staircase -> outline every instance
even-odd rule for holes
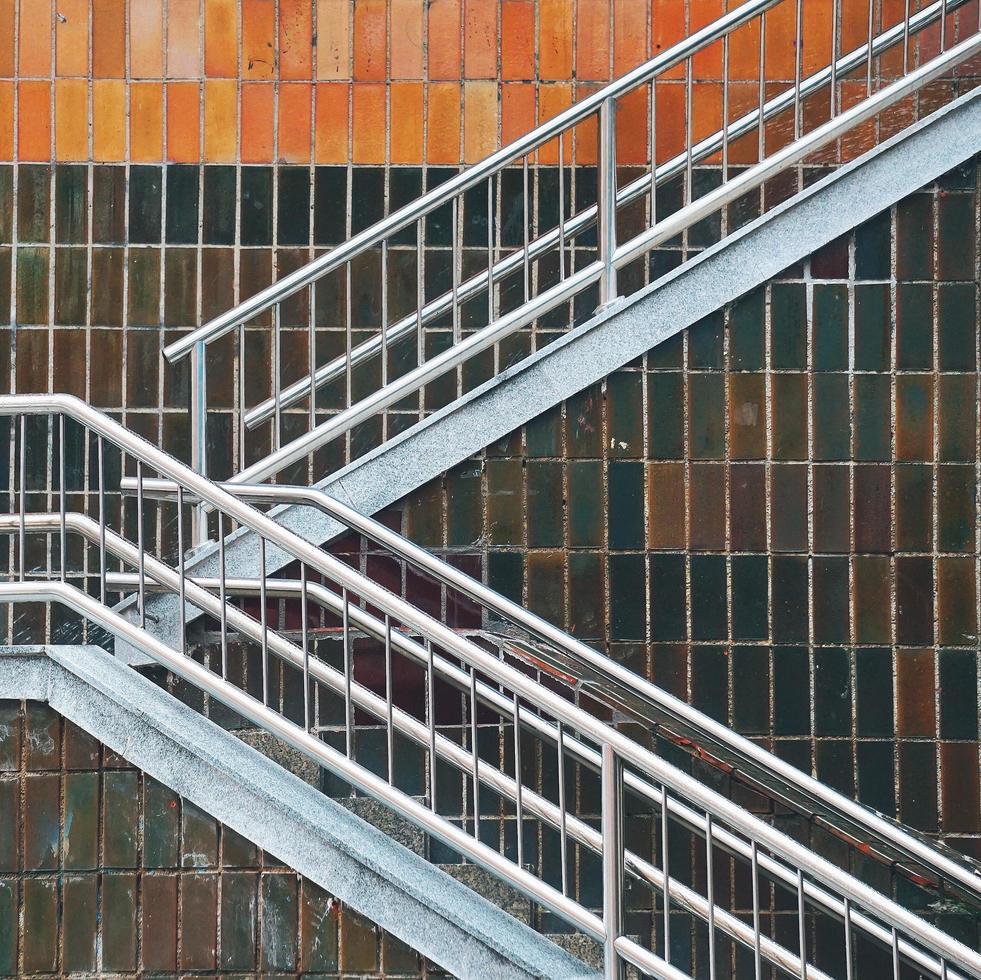
[[[65,617],[81,622],[85,640],[165,669],[168,680],[195,692],[207,717],[221,704],[245,727],[261,730],[269,757],[286,748],[317,765],[327,794],[348,798],[352,835],[385,851],[388,880],[426,922],[450,923],[427,940],[406,924],[383,923],[460,975],[588,976],[591,969],[556,946],[597,957],[603,976],[712,977],[722,975],[981,977],[981,955],[896,899],[918,889],[929,904],[981,909],[981,876],[975,865],[842,796],[396,534],[370,515],[981,150],[981,97],[953,89],[945,106],[920,119],[916,93],[981,52],[975,6],[938,0],[869,31],[862,44],[842,52],[839,2],[827,5],[832,43],[823,64],[804,46],[802,0],[751,0],[313,262],[164,349],[169,362],[191,357],[192,466],[187,467],[76,398],[64,395],[0,396],[11,437],[10,513],[0,517],[14,559],[0,590],[17,632],[44,641]],[[235,466],[217,473],[209,458],[208,350],[230,336],[237,345]],[[794,42],[794,81],[775,94],[761,83],[752,109],[730,99],[729,49],[752,41],[764,66],[788,22]],[[696,134],[694,89],[699,60],[711,51],[723,62],[722,121],[717,133]],[[98,668],[120,711],[165,706],[116,663]],[[372,576],[320,547],[348,531],[366,537],[385,554]],[[272,355],[269,397],[253,403],[246,373],[247,338],[268,333]],[[666,78],[684,85],[684,143],[680,151],[658,138]],[[357,319],[357,272],[371,261],[381,268],[382,317],[371,330]],[[767,183],[816,158],[840,164],[822,180],[775,203]],[[630,132],[623,119],[641,103],[649,137],[646,172],[629,174],[619,155]],[[531,171],[544,163],[558,167],[554,214],[545,214],[529,189]],[[871,119],[900,132],[851,160],[846,137]],[[272,781],[283,767],[224,741],[223,779],[247,756]],[[683,264],[664,277],[651,273],[651,253],[674,239],[682,241]],[[389,297],[389,268],[407,261],[415,272],[415,299]],[[350,888],[344,898],[366,914],[383,914],[364,888]],[[866,859],[886,869],[886,888],[862,882]],[[256,793],[256,836],[276,817]],[[307,355],[301,369],[282,353],[299,335]],[[402,596],[401,582],[411,574],[434,587]],[[802,820],[802,836],[779,829],[787,811]],[[90,486],[70,476],[87,459]],[[480,952],[460,959],[461,936]]]

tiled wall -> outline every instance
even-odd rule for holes
[[[978,307],[979,163],[975,161],[911,197],[757,290],[411,495],[405,503],[404,527],[414,540],[470,559],[492,585],[746,735],[758,737],[819,778],[922,830],[947,834],[954,843],[981,857],[978,738],[979,680],[979,350]]]
[[[40,703],[0,702],[0,975],[141,975],[148,973],[234,974],[405,977],[442,976],[406,946],[163,786]]]

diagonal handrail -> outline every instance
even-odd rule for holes
[[[354,706],[408,723],[408,717],[392,710],[391,689],[386,700],[369,693],[352,676],[350,656],[346,656],[344,674],[330,673],[309,654],[305,625],[302,649],[267,624],[264,608],[258,627],[228,604],[228,577],[219,576],[217,600],[184,569],[182,552],[178,554],[179,568],[166,570],[139,545],[126,545],[126,562],[139,568],[137,587],[143,592],[147,575],[162,577],[182,603],[202,604],[222,622],[223,642],[228,624],[245,628],[264,645],[344,695],[349,739],[347,753],[329,747],[309,730],[270,708],[265,689],[261,702],[194,662],[183,645],[179,653],[156,640],[150,654],[201,689],[224,702],[518,888],[604,944],[608,976],[614,977],[619,957],[654,975],[680,975],[653,952],[622,935],[622,839],[618,830],[623,796],[639,780],[650,785],[640,793],[661,809],[662,820],[692,814],[701,822],[710,882],[714,847],[749,858],[753,872],[774,861],[772,875],[797,893],[802,936],[805,924],[805,906],[829,912],[933,977],[981,975],[981,957],[711,789],[440,622],[304,540],[75,397],[63,395],[0,395],[0,415],[20,419],[17,512],[2,519],[3,531],[18,535],[19,581],[0,582],[0,602],[64,602],[117,635],[142,637],[137,625],[125,623],[101,601],[84,595],[65,581],[29,581],[35,574],[50,578],[51,571],[26,568],[25,536],[41,522],[45,534],[69,530],[64,491],[65,462],[49,471],[62,477],[59,514],[37,516],[28,512],[25,421],[30,415],[75,419],[98,439],[99,517],[93,524],[73,515],[70,528],[87,528],[88,539],[99,546],[103,593],[108,585],[106,555],[124,547],[108,525],[105,506],[104,447],[107,443],[179,485],[178,496],[199,497],[299,560],[301,590],[317,584],[310,577],[323,574],[332,587],[318,594],[337,608],[339,593],[345,651],[351,651],[351,630],[381,611],[387,636],[394,622],[426,639],[420,657],[427,661],[431,704],[434,654],[456,661],[471,685],[472,771],[482,782],[485,764],[476,750],[476,692],[496,687],[513,698],[515,726],[550,736],[563,761],[576,742],[599,758],[603,806],[599,830],[604,872],[603,919],[579,902],[475,837],[436,812],[434,789],[431,808],[424,806],[357,762],[349,743]],[[431,712],[416,736],[428,739],[434,761],[444,745]],[[710,942],[715,930],[728,931],[713,913],[715,902],[710,888],[705,896]],[[557,816],[564,841],[573,818],[560,798]],[[672,881],[663,875],[659,880],[671,904],[684,897],[671,891]],[[352,619],[349,594],[365,604]],[[528,724],[529,711],[548,723],[545,728]],[[752,942],[758,951],[762,938],[758,924],[752,929]],[[260,594],[270,587],[264,570],[259,582]],[[62,549],[61,577],[66,575],[66,551]],[[139,507],[136,528],[143,528],[143,507]],[[513,785],[520,812],[520,780]],[[809,963],[800,972],[819,976]]]

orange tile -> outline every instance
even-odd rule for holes
[[[312,8],[310,0],[280,0],[279,9],[279,37],[280,79],[310,80],[312,73],[313,44],[312,35]]]
[[[167,15],[167,78],[195,79],[200,77],[200,35],[199,4],[198,0],[168,0]]]
[[[14,0],[0,0],[0,77],[10,78],[14,76],[14,31],[15,17]]]
[[[497,147],[498,121],[498,94],[496,82],[484,81],[469,81],[464,84],[464,162],[469,163],[477,162],[492,153]]]
[[[236,77],[238,72],[238,7],[237,0],[205,0],[204,40],[205,44],[205,74],[210,77]]]
[[[226,163],[235,161],[237,152],[237,126],[238,82],[232,79],[208,80],[204,84],[204,161],[210,163]]]
[[[346,163],[348,159],[349,105],[350,84],[346,83],[323,83],[316,86],[316,103],[314,145],[315,163],[322,164]]]
[[[390,73],[392,78],[409,79],[421,79],[423,75],[423,0],[390,0],[391,8],[390,51]]]
[[[460,135],[460,87],[457,83],[444,82],[430,83],[428,99],[428,136],[427,159],[430,164],[458,164],[460,159],[459,141]]]
[[[647,27],[648,9],[646,4],[638,3],[634,0],[615,0],[613,5],[614,37],[614,58],[613,77],[619,77],[646,60],[648,55]]]
[[[58,79],[55,84],[55,158],[62,161],[88,160],[88,83],[85,79]]]
[[[536,121],[535,88],[534,83],[518,82],[506,82],[502,85],[501,104],[501,144],[506,145],[534,128]]]
[[[311,87],[309,83],[282,83],[279,90],[278,133],[278,161],[289,163],[306,163],[310,161],[311,151]]]
[[[539,78],[544,79],[567,80],[572,77],[573,0],[539,0],[539,36],[538,40],[539,62]]]
[[[52,10],[53,0],[30,0],[26,3],[21,2],[19,6],[19,64],[18,68],[20,76],[50,76],[52,65]]]
[[[417,81],[392,82],[390,90],[391,108],[390,159],[393,164],[421,164],[423,160],[423,84]]]
[[[125,0],[93,0],[92,21],[93,47],[93,75],[97,78],[120,78],[125,76]]]
[[[617,161],[619,165],[636,164],[645,165],[649,158],[649,105],[647,87],[641,86],[618,100],[616,125],[617,141]]]
[[[318,0],[317,13],[317,78],[321,80],[348,80],[351,76],[351,59],[350,50],[351,28],[351,12],[348,0]]]
[[[659,162],[666,160],[685,149],[685,84],[680,82],[658,82],[656,86],[656,142],[657,158]]]
[[[734,81],[745,81],[758,80],[759,74],[759,52],[760,18],[754,18],[731,33],[729,45],[730,59],[729,64],[730,78]]]
[[[576,165],[594,165],[597,161],[597,118],[595,114],[574,128],[574,157]],[[598,83],[583,83],[578,86],[577,95],[579,99],[585,98],[601,87]]]
[[[543,122],[554,117],[569,106],[572,100],[571,86],[568,82],[539,86],[539,123]],[[539,148],[538,162],[542,164],[558,164],[558,140],[553,140]],[[570,163],[571,146],[570,138],[566,135],[563,146],[564,164]]]
[[[56,74],[60,76],[85,76],[88,72],[88,33],[89,7],[88,0],[57,0],[57,17],[55,25],[56,40]]]
[[[9,161],[13,159],[14,137],[13,123],[14,117],[14,81],[0,81],[0,160]]]
[[[533,80],[535,76],[535,13],[533,0],[503,0],[501,14],[501,70],[502,80]]]
[[[693,79],[721,79],[722,65],[722,42],[718,41],[708,46],[692,59]],[[689,0],[690,7],[689,20],[689,34],[713,22],[723,15],[725,5],[724,0]],[[776,6],[790,8],[794,4],[784,3]]]
[[[497,40],[498,36],[497,4],[489,3],[484,0],[465,0],[464,19],[464,75],[470,79],[497,79]]]
[[[200,97],[199,82],[178,82],[167,84],[167,159],[172,162],[187,163],[195,163],[200,161]]]
[[[23,161],[45,161],[51,159],[51,84],[46,81],[26,81],[18,83],[18,158]]]
[[[460,34],[461,26],[461,0],[430,0],[428,28],[428,70],[430,79],[445,80],[459,79],[461,66]]]
[[[271,163],[273,159],[274,86],[269,83],[242,84],[240,93],[241,103],[241,159],[243,163]]]
[[[358,164],[379,164],[385,161],[386,110],[385,97],[385,85],[374,83],[355,83],[353,87],[353,139],[352,162]]]
[[[767,80],[794,80],[796,15],[794,4],[782,3],[768,10],[766,21],[765,54],[765,72]],[[842,37],[845,37],[845,22],[843,19],[842,30]],[[864,43],[864,32],[861,39],[858,43]],[[853,3],[851,7],[859,6]]]
[[[274,0],[242,0],[242,78],[248,80],[271,78],[275,75],[275,11]]]
[[[687,32],[686,28],[685,5],[674,0],[652,0],[651,27],[651,50],[655,56],[668,50],[684,38]],[[679,66],[659,77],[667,79],[684,77],[684,66]]]
[[[163,87],[161,83],[149,82],[132,84],[130,88],[130,154],[134,162],[153,162],[162,160],[163,114]]]
[[[121,80],[94,80],[93,85],[93,159],[97,161],[108,161],[112,162],[125,160],[126,152],[126,84]]]
[[[610,7],[609,0],[577,0],[576,23],[576,78],[588,80],[610,80]]]
[[[386,0],[354,0],[354,80],[373,81],[384,81],[386,74],[387,31],[386,22],[387,11]]]
[[[163,37],[162,0],[130,0],[130,14],[129,27],[131,76],[135,78],[160,78],[163,73]]]

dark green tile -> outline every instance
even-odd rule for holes
[[[734,640],[765,640],[768,635],[768,561],[765,555],[745,555],[731,557],[732,601],[732,634]]]
[[[66,876],[62,885],[63,917],[63,967],[65,971],[95,971],[97,964],[97,918],[98,904],[97,899],[98,875],[93,874],[82,876]]]
[[[814,674],[815,736],[841,736],[851,734],[851,683],[849,657],[846,650],[837,648],[819,648],[814,651]]]
[[[929,194],[913,194],[896,205],[896,276],[902,280],[924,280],[932,278],[934,254],[933,215],[933,196]]]
[[[772,451],[774,460],[799,460],[807,458],[807,376],[803,374],[774,374],[771,379],[772,403]]]
[[[976,234],[975,229],[975,196],[971,194],[952,193],[938,195],[938,272],[940,280],[956,280],[971,281],[975,279]]]
[[[692,639],[698,641],[724,640],[728,636],[727,621],[727,590],[725,557],[720,555],[693,555],[690,560],[691,616]]]
[[[88,168],[83,165],[68,165],[62,164],[55,167],[55,239],[57,243],[84,244],[88,236]]]
[[[976,652],[968,650],[941,650],[939,654],[939,675],[940,735],[941,739],[962,739],[975,740],[978,736],[978,718],[976,694],[978,665]]]
[[[600,461],[569,461],[568,466],[569,520],[569,543],[571,547],[602,547],[604,539],[603,467]]]
[[[729,308],[729,353],[731,369],[736,371],[749,370],[760,370],[764,369],[765,331],[765,289],[757,289],[736,301]]]
[[[724,457],[726,413],[724,378],[722,373],[690,374],[688,381],[688,404],[689,416],[688,425],[690,454],[693,459],[719,459]],[[655,424],[653,417],[650,424]]]
[[[138,858],[139,794],[138,774],[134,771],[121,770],[117,771],[106,771],[103,776],[104,836],[104,866],[111,868],[136,868]]]
[[[297,878],[294,874],[264,874],[261,879],[261,898],[263,913],[261,920],[261,947],[260,968],[265,971],[292,971],[296,970]]]
[[[894,731],[893,708],[893,667],[891,650],[887,648],[869,648],[856,650],[856,731],[859,736],[890,737]]]
[[[144,852],[143,859],[145,868],[176,868],[179,864],[179,832],[180,804],[178,796],[161,784],[147,777],[144,783]]]
[[[897,332],[897,349],[896,362],[898,370],[906,371],[929,370],[933,364],[933,287],[928,284],[916,284],[902,283],[897,286],[896,312]]]
[[[972,283],[949,283],[938,285],[938,363],[940,371],[963,371],[974,372],[977,368],[977,357],[975,341],[975,307],[978,287]]]
[[[256,945],[258,914],[257,875],[251,872],[229,872],[222,875],[222,890],[220,908],[220,950],[219,963],[221,969],[251,971],[256,969]]]
[[[887,210],[861,225],[855,230],[855,274],[858,279],[888,279],[890,275],[890,255],[891,251],[890,214]]]
[[[608,467],[608,501],[609,547],[613,550],[639,550],[644,548],[645,542],[644,514],[645,492],[645,468],[643,463],[625,462],[609,462]]]
[[[649,556],[650,574],[650,592],[651,638],[656,641],[672,641],[685,639],[687,635],[685,590],[685,559],[683,555],[669,554],[653,554]],[[611,591],[613,587],[614,577],[611,572]]]
[[[683,403],[683,376],[679,373],[671,372],[655,373],[648,375],[648,432],[650,458],[655,459],[681,459],[684,454],[684,414],[677,407]]]
[[[64,818],[65,824],[63,865],[68,870],[85,870],[98,868],[99,776],[98,772],[68,772],[64,778]]]
[[[769,666],[770,662],[769,651],[761,647],[736,647],[731,652],[733,671],[732,711],[734,728],[742,735],[759,735],[768,734],[770,729]]]
[[[843,643],[849,641],[849,582],[848,561],[846,557],[828,557],[813,558],[813,604],[814,638],[817,643]]]
[[[528,545],[533,548],[544,547],[548,548],[561,547],[564,542],[564,489],[563,484],[564,468],[560,462],[531,460],[527,463],[528,535]]]
[[[854,287],[855,309],[855,369],[862,371],[886,371],[890,369],[891,345],[891,330],[890,287],[886,284],[859,284]]]
[[[644,375],[638,372],[621,371],[609,376],[607,383],[607,401],[609,452],[610,458],[641,458],[644,451],[644,436],[643,393]]]
[[[853,382],[855,400],[854,445],[855,459],[863,461],[888,461],[891,456],[891,384],[888,375],[856,375]]]
[[[58,894],[57,883],[54,879],[38,878],[26,878],[23,882],[22,940],[23,944],[22,962],[24,973],[54,972],[57,968],[58,956]]]
[[[848,369],[848,292],[845,284],[815,284],[813,288],[813,344],[812,363],[814,371],[839,371]]]
[[[804,370],[807,365],[806,296],[804,284],[799,283],[774,283],[771,289],[771,367],[775,370]]]
[[[802,643],[808,640],[808,572],[806,556],[774,556],[771,561],[772,640],[777,643]]]
[[[849,376],[842,374],[814,374],[811,380],[813,421],[813,459],[821,461],[847,460],[850,455],[850,425]]]
[[[807,649],[800,647],[774,647],[773,654],[774,693],[774,734],[780,736],[810,734],[810,681]]]

